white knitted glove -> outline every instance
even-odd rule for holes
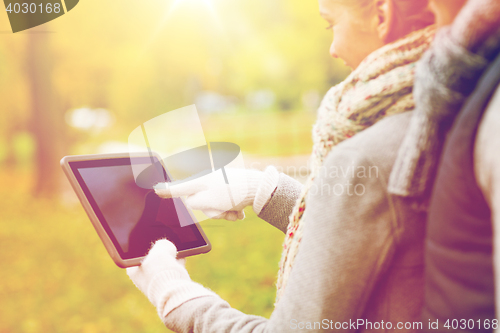
[[[161,183],[155,186],[155,190],[158,195],[163,198],[169,198],[186,196],[186,204],[193,209],[202,211],[211,218],[225,219],[233,221],[244,218],[243,208],[252,205],[254,210],[258,215],[278,185],[279,174],[275,167],[270,166],[264,172],[251,169],[226,169],[225,171],[229,184],[226,184],[221,170],[184,182],[177,184]]]
[[[185,259],[176,259],[177,250],[174,244],[164,238],[157,241],[144,259],[140,266],[136,267],[130,267],[126,269],[128,275],[138,289],[142,291],[157,309],[159,317],[163,319],[173,310],[182,304],[195,298],[206,296],[216,296],[216,294],[191,280],[187,271],[184,266]]]

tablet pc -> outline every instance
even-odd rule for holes
[[[116,154],[81,155],[64,157],[61,161],[61,165],[106,249],[116,264],[123,268],[138,265],[149,250],[152,243],[161,238],[167,238],[175,244],[178,250],[177,257],[184,257],[210,251],[211,245],[206,236],[193,215],[185,205],[181,198],[162,199],[157,196],[152,188],[155,180],[151,180],[150,186],[144,186],[144,178],[141,184],[137,185],[132,168],[143,165],[145,169],[149,166],[155,165],[163,174],[160,180],[170,181],[169,175],[157,155],[120,153]]]

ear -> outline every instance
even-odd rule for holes
[[[377,18],[377,32],[379,37],[383,42],[387,43],[392,41],[393,30],[395,18],[394,5],[394,0],[374,0]]]

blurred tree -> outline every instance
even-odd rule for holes
[[[248,95],[256,91],[271,91],[275,96],[273,109],[303,109],[302,98],[304,93],[313,91],[321,95],[332,85],[340,81],[348,73],[338,60],[331,59],[328,53],[331,33],[324,30],[327,24],[319,17],[317,1],[291,0],[161,0],[119,2],[95,0],[86,0],[68,14],[34,30],[16,34],[3,34],[0,41],[0,140],[9,146],[13,136],[28,129],[33,135],[37,145],[34,165],[37,176],[36,193],[53,192],[57,186],[53,173],[59,173],[57,164],[63,152],[92,153],[99,144],[107,140],[126,141],[129,132],[139,124],[160,114],[193,103],[198,95],[208,91],[231,97],[231,101],[239,101],[241,110],[249,113],[244,104]],[[64,125],[65,112],[82,107],[107,108],[116,120],[115,125],[100,132],[84,131]],[[0,30],[9,30],[6,12],[4,20],[0,19]],[[12,149],[7,154],[11,163],[15,162],[15,155]],[[49,34],[39,33],[49,29],[55,33]]]
[[[18,134],[27,130],[27,124],[29,117],[28,112],[28,98],[26,97],[27,87],[27,83],[23,74],[22,76],[23,60],[25,57],[26,40],[25,35],[19,37],[20,43],[10,38],[4,38],[0,44],[0,103],[1,108],[0,117],[0,133],[4,135],[0,139],[4,139],[5,147],[4,158],[3,163],[11,168],[17,167],[20,162],[18,159],[19,155],[15,148],[15,139]]]
[[[27,44],[27,77],[29,81],[31,108],[32,115],[31,122],[29,127],[35,139],[36,145],[34,169],[35,175],[34,194],[37,196],[51,196],[55,194],[59,188],[59,169],[58,162],[61,156],[61,144],[62,118],[55,99],[56,95],[52,83],[52,76],[53,58],[50,47],[50,33],[47,33],[47,26],[43,26],[32,29],[28,35]]]

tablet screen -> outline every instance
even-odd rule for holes
[[[130,259],[145,256],[150,248],[152,243],[161,238],[166,238],[173,242],[179,251],[203,246],[207,244],[194,222],[192,217],[180,199],[162,199],[157,196],[152,189],[147,189],[137,186],[132,169],[130,158],[114,158],[110,159],[68,162],[71,168],[93,209],[105,230],[123,259]],[[134,168],[141,164],[150,165],[152,160],[148,157],[131,157]],[[161,166],[162,178],[169,181],[166,171]]]

